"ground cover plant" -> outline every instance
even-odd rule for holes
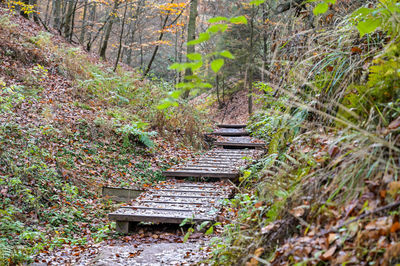
[[[276,78],[267,83],[260,83],[255,86],[265,93],[260,99],[264,107],[252,116],[248,128],[253,135],[267,140],[269,144],[267,156],[251,168],[244,171],[241,183],[241,193],[227,204],[228,213],[233,213],[226,222],[222,236],[214,239],[212,264],[226,264],[236,263],[249,265],[268,264],[278,265],[343,264],[349,263],[391,265],[398,263],[399,253],[399,191],[398,187],[399,165],[399,85],[398,24],[399,4],[395,1],[379,1],[344,9],[345,1],[326,1],[327,13],[317,18],[319,23],[335,21],[323,30],[308,36],[299,22],[295,31],[303,30],[309,45],[305,47],[292,43],[294,39],[284,40],[277,38],[276,42],[285,43],[275,55],[278,67],[274,68]],[[314,10],[315,15],[319,14],[319,3]],[[279,15],[272,23],[279,23]],[[283,82],[279,81],[280,75],[285,77]],[[336,13],[339,9],[346,13]],[[298,54],[297,58],[288,55]]]
[[[165,97],[172,86],[161,80],[141,81],[140,75],[133,70],[118,68],[116,72],[105,62],[101,62],[94,56],[84,52],[81,48],[72,46],[56,35],[24,19],[2,7],[0,17],[0,132],[0,264],[15,264],[32,261],[34,255],[40,252],[47,252],[62,246],[84,246],[111,236],[112,224],[105,218],[112,207],[109,201],[101,198],[99,193],[102,186],[142,188],[155,181],[162,180],[161,171],[170,167],[171,163],[177,162],[186,157],[190,150],[187,144],[201,147],[200,131],[204,123],[198,121],[202,114],[183,104],[177,108],[164,111],[157,109],[161,98]],[[176,133],[178,128],[181,133],[180,137]]]

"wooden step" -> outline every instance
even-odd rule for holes
[[[211,133],[208,134],[212,135],[227,136],[248,136],[249,134],[245,129],[241,128],[220,128]]]
[[[185,219],[189,219],[194,222],[215,221],[223,199],[228,198],[233,191],[233,187],[227,183],[219,182],[214,186],[206,185],[202,183],[161,182],[155,186],[150,188],[139,197],[133,205],[129,206],[123,206],[114,212],[109,214],[109,219],[117,222],[117,231],[124,233],[128,233],[132,223],[137,222],[168,223],[180,223]]]
[[[222,128],[244,128],[248,125],[242,124],[218,124],[217,127]]]
[[[265,142],[259,140],[251,137],[218,137],[217,141],[214,142],[214,145],[218,146],[229,147],[252,148],[265,148],[266,146]]]

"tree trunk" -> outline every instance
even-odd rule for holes
[[[126,42],[125,43],[128,48],[124,48],[125,53],[127,54],[126,57],[126,63],[131,66],[132,60],[132,46],[137,29],[138,19],[139,21],[139,16],[142,11],[143,3],[144,5],[144,0],[139,0],[136,10],[135,14],[132,15],[132,20],[129,26],[129,30],[128,31],[129,37],[128,37]]]
[[[222,105],[220,97],[219,86],[219,76],[217,72],[216,77],[216,86],[217,98],[219,109],[220,109]]]
[[[74,7],[74,0],[71,0],[67,2],[68,6],[67,11],[65,16],[64,31],[64,35],[66,39],[69,39],[71,34],[71,24]]]
[[[79,40],[80,44],[83,44],[85,40],[86,30],[86,19],[88,4],[88,0],[85,0],[84,3],[84,7],[82,21],[80,36]]]
[[[49,16],[50,4],[51,0],[48,0],[47,3],[45,13],[44,23],[45,22],[48,26],[49,22],[48,20]],[[54,8],[53,5],[52,8]]]
[[[255,9],[253,6],[252,9],[250,23],[250,43],[249,62],[248,69],[249,67],[248,78],[248,112],[250,116],[253,112],[253,96],[252,98],[253,90],[253,62],[254,38],[254,25]]]
[[[91,6],[89,15],[90,27],[89,31],[88,32],[88,41],[86,47],[87,51],[89,51],[91,50],[92,40],[92,32],[94,28],[95,23],[96,9],[96,2],[91,2],[90,4]]]
[[[61,20],[60,21],[61,7],[61,1],[59,0],[53,0],[53,27],[57,29],[58,30],[60,30]]]
[[[99,53],[101,58],[105,60],[106,60],[106,52],[108,45],[109,40],[112,28],[112,26],[114,22],[114,18],[111,18],[108,23],[106,28],[105,31],[104,39]],[[113,14],[117,11],[119,3],[117,0],[115,0],[114,3],[113,8],[111,13]]]
[[[143,70],[144,57],[143,54],[142,37],[142,31],[140,26],[139,28],[139,37],[140,53],[140,69]]]
[[[72,41],[72,39],[74,30],[76,9],[78,1],[75,1],[75,2],[72,15],[71,27],[70,31],[70,35],[69,39],[71,43]]]
[[[122,46],[122,42],[124,30],[125,24],[126,14],[128,6],[128,4],[126,3],[124,11],[124,13],[122,21],[121,30],[119,41],[119,46],[117,56],[114,67],[113,71],[115,72],[118,66],[119,61],[121,53]]]
[[[196,21],[198,13],[197,8],[198,4],[198,0],[191,0],[190,7],[189,19],[187,31],[187,42],[189,42],[195,39],[196,37]],[[190,45],[192,46],[187,46],[187,54],[194,53],[195,53],[195,45]],[[188,67],[185,71],[185,76],[189,76],[193,75],[192,70]],[[187,98],[189,95],[190,91],[188,90],[183,94],[183,98]],[[188,60],[190,59],[186,58],[187,62],[190,61]]]

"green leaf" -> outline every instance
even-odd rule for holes
[[[193,219],[189,218],[185,218],[181,223],[179,226],[181,226],[181,227],[185,225],[191,221]]]
[[[223,21],[228,21],[228,18],[220,16],[218,16],[213,18],[212,18],[207,21],[210,23],[215,23]]]
[[[169,68],[171,70],[183,71],[184,70],[190,67],[191,67],[191,63],[176,63],[172,64]]]
[[[199,53],[190,53],[192,54],[187,54],[187,58],[194,61],[195,60],[200,60],[202,59],[202,55]]]
[[[187,241],[189,238],[191,234],[189,231],[185,234],[183,241],[183,243],[187,242]]]
[[[227,58],[232,59],[236,58],[232,55],[232,53],[227,50],[223,50],[225,51],[220,52],[220,55]]]
[[[314,15],[322,14],[326,12],[328,10],[329,6],[329,4],[325,2],[321,3],[319,3],[313,10]]]
[[[213,226],[211,226],[205,233],[205,235],[209,235],[213,234],[214,230]]]
[[[190,68],[191,68],[194,73],[195,71],[203,66],[203,61],[200,60],[200,61],[195,62],[191,64]]]
[[[200,231],[207,226],[210,222],[211,221],[205,221],[196,229],[199,231]]]
[[[174,91],[169,93],[170,97],[174,99],[178,99],[181,95],[183,92],[183,90],[176,90]]]
[[[191,41],[187,43],[187,46],[199,44],[206,41],[210,39],[210,34],[208,32],[204,32],[199,34],[199,38]]]
[[[195,83],[189,82],[180,82],[182,83],[178,83],[176,86],[176,88],[181,89],[191,89],[195,87]]]
[[[224,32],[228,29],[228,25],[226,24],[217,24],[210,26],[207,30],[207,32],[215,33],[220,32],[218,31]]]
[[[359,22],[357,26],[357,28],[360,34],[360,37],[362,37],[366,34],[368,34],[374,32],[381,24],[381,20],[379,19],[367,19],[367,20]]]
[[[202,88],[212,88],[213,86],[209,83],[197,83],[196,82],[195,87]]]
[[[234,24],[247,24],[247,20],[245,16],[237,16],[239,17],[234,17],[230,19],[230,22]]]
[[[259,5],[265,2],[265,0],[254,0],[249,3],[249,4],[258,6]]]
[[[217,73],[224,64],[224,59],[216,59],[211,62],[211,67],[214,72]]]
[[[171,101],[170,99],[165,99],[161,104],[157,106],[157,109],[162,110],[168,108],[172,106],[176,106],[180,105],[175,101]]]

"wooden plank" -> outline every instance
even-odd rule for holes
[[[197,171],[191,170],[189,171],[167,171],[163,172],[163,175],[167,177],[201,177],[220,178],[235,178],[239,176],[239,173],[226,172],[211,172]]]
[[[174,211],[189,212],[193,212],[193,209],[183,209],[165,208],[148,207],[144,206],[123,206],[120,208],[126,209],[130,209],[134,210],[138,209],[149,210],[156,210],[165,211],[169,211],[173,212]]]
[[[223,192],[219,191],[214,191],[198,190],[189,190],[173,189],[164,189],[160,190],[156,190],[158,191],[173,192],[177,192],[194,193],[210,193],[214,194],[219,193],[223,194]]]
[[[220,168],[229,169],[236,169],[233,164],[229,165],[225,164],[226,165],[220,164],[191,164],[190,165],[186,165],[182,166],[185,167],[189,168],[191,167],[202,168],[211,168],[216,169]]]
[[[220,146],[235,147],[244,147],[248,148],[249,147],[260,148],[264,148],[265,146],[265,144],[263,143],[247,143],[229,142],[222,142],[216,141],[218,142],[214,142],[214,145]]]
[[[192,205],[196,206],[200,205],[205,206],[210,206],[216,203],[204,202],[185,202],[167,201],[149,200],[141,200],[137,202],[150,203],[168,204],[173,204],[178,205],[182,204],[187,205]]]
[[[141,222],[162,223],[167,223],[180,224],[183,220],[188,219],[192,219],[193,223],[194,222],[215,221],[216,217],[203,217],[182,216],[180,217],[171,217],[159,215],[133,215],[135,214],[127,215],[109,214],[109,219],[111,220],[115,220],[120,223],[123,222]],[[120,233],[126,233],[124,232],[120,231],[122,232]]]
[[[211,135],[228,136],[248,136],[249,134],[245,129],[241,128],[220,128],[208,134]]]
[[[224,198],[226,197],[216,196],[206,196],[188,195],[178,195],[160,194],[148,194],[149,197],[154,198],[159,198],[163,197],[168,198],[177,198],[177,199],[181,198],[185,198],[190,199],[188,198],[197,199],[217,199]],[[147,196],[146,198],[148,198]]]
[[[226,172],[228,171],[233,173],[238,171],[237,170],[236,168],[218,167],[211,167],[193,166],[183,166],[178,169],[175,170],[180,171],[193,171],[191,170],[197,171],[214,172]]]
[[[240,124],[218,124],[217,127],[222,128],[244,128],[248,125]]]
[[[113,200],[118,202],[129,201],[136,198],[144,192],[144,190],[134,189],[119,188],[111,187],[102,187],[102,196],[105,197],[109,197]]]

